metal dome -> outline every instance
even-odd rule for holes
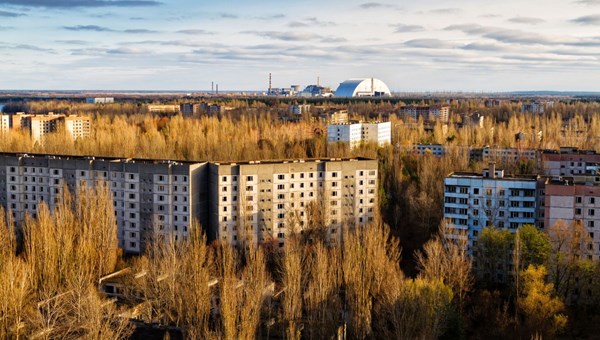
[[[391,93],[387,85],[381,80],[374,78],[356,78],[347,80],[340,84],[335,93],[335,97],[373,97],[390,96]]]

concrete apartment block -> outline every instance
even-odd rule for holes
[[[256,243],[269,241],[278,243],[282,246],[287,235],[309,229],[309,213],[321,214],[328,238],[332,242],[337,242],[341,235],[343,226],[363,225],[373,221],[377,197],[377,160],[357,159],[304,160],[237,163],[210,163],[209,170],[209,239],[237,245],[244,241]]]

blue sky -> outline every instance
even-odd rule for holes
[[[380,2],[330,0],[326,1],[256,1],[224,0],[220,1],[160,0],[0,0],[0,89],[207,90],[213,80],[223,90],[259,90],[267,88],[269,71],[273,74],[273,87],[314,84],[319,76],[322,84],[334,87],[347,78],[376,76],[386,82],[393,91],[462,91],[557,90],[600,91],[600,0],[474,0],[452,1],[433,0]]]

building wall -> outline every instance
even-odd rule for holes
[[[286,236],[294,232],[301,232],[311,228],[309,213],[321,214],[328,241],[337,242],[341,235],[342,225],[365,225],[373,220],[376,207],[377,189],[377,160],[323,160],[279,162],[275,163],[211,164],[209,173],[210,219],[209,235],[211,239],[236,245],[243,241],[252,242],[273,242],[283,245]]]
[[[328,141],[330,143],[334,143],[339,142],[348,143],[352,148],[360,145],[362,136],[362,127],[360,123],[355,124],[334,124],[328,125],[327,131]]]
[[[380,146],[387,144],[391,144],[391,122],[383,122],[379,123],[362,123],[362,140],[366,142],[372,142],[376,143]]]
[[[580,223],[587,231],[592,243],[589,256],[596,260],[600,260],[600,187],[596,186],[575,184],[562,180],[548,183],[545,187],[545,225],[552,228],[559,220],[571,226],[574,223]]]
[[[16,223],[24,221],[25,214],[36,215],[41,201],[46,202],[52,210],[61,197],[64,183],[72,193],[84,184],[91,185],[105,182],[111,190],[117,223],[119,246],[129,253],[139,253],[143,251],[146,238],[156,231],[161,234],[172,235],[178,239],[188,237],[192,220],[196,219],[203,224],[207,224],[206,191],[206,163],[185,163],[127,159],[101,159],[61,156],[2,154],[0,158],[0,202],[13,213]]]
[[[485,177],[479,174],[453,174],[445,178],[444,184],[445,188],[444,201],[444,219],[450,224],[452,233],[449,237],[467,241],[469,253],[476,244],[479,234],[483,228],[489,225],[507,229],[514,232],[524,224],[536,224],[537,217],[536,213],[537,199],[537,180],[533,178],[504,178],[501,172],[497,172],[497,178]]]

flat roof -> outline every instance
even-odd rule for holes
[[[446,178],[450,177],[459,178],[467,178],[482,179],[505,180],[526,180],[537,181],[540,176],[536,175],[505,175],[502,177],[497,177],[493,178],[489,177],[484,177],[482,173],[470,172],[451,172]],[[500,168],[496,170],[501,170]]]
[[[210,162],[219,165],[227,165],[266,164],[300,163],[305,162],[330,162],[353,161],[372,161],[377,159],[364,157],[342,158],[318,158],[296,159],[262,160],[230,161],[183,160],[171,159],[130,158],[122,157],[102,156],[80,155],[52,154],[29,153],[21,152],[0,152],[0,157],[24,157],[49,159],[82,160],[115,161],[126,163],[162,164],[194,164]]]

